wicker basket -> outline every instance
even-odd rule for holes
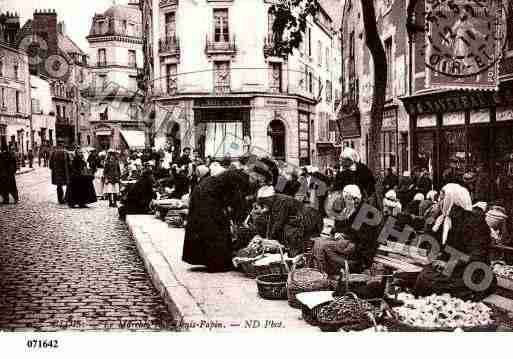
[[[375,317],[376,311],[372,312],[367,312],[367,321],[355,322],[347,322],[347,319],[343,318],[336,320],[330,321],[319,319],[318,316],[321,308],[330,303],[325,303],[319,306],[320,307],[315,313],[315,322],[318,327],[324,332],[334,332],[338,331],[342,328],[347,331],[355,331],[362,330],[377,326],[377,323]],[[361,306],[365,301],[359,299],[353,292],[349,292],[344,295],[347,296],[352,296],[357,302]]]
[[[331,289],[331,284],[328,279],[328,275],[316,269],[310,268],[306,268],[296,269],[297,261],[293,266],[288,278],[287,284],[288,302],[290,306],[297,309],[301,309],[302,305],[296,298],[296,295],[303,292],[320,291]]]
[[[258,292],[261,297],[266,299],[277,300],[287,299],[287,274],[270,274],[266,275],[258,276],[256,279],[258,290]]]
[[[284,264],[280,262],[274,262],[267,265],[259,265],[261,266],[254,265],[254,269],[257,276],[271,274],[284,274],[288,273],[288,267]],[[287,260],[289,266],[293,264],[291,260]]]
[[[257,276],[255,268],[254,263],[258,258],[255,259],[241,262],[239,264],[241,270],[246,276],[246,277],[254,279]]]

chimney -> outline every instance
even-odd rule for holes
[[[4,30],[5,41],[11,45],[14,46],[16,45],[16,38],[18,33],[20,29],[20,21],[19,17],[17,13],[11,13],[7,12],[5,22],[5,32]]]
[[[33,34],[37,34],[46,40],[49,54],[58,54],[57,19],[57,15],[55,10],[43,10],[37,11],[37,9],[33,16]]]
[[[65,23],[66,22],[62,21],[58,23],[58,31],[61,35],[65,35],[66,33]]]

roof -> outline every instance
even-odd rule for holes
[[[121,5],[116,5],[112,6],[106,11],[102,14],[106,17],[110,17],[121,20],[128,20],[132,21],[136,23],[141,23],[141,12],[138,5],[123,5],[119,4]]]
[[[318,0],[321,6],[328,14],[332,19],[335,30],[340,29],[342,24],[342,16],[343,12],[344,0]]]
[[[67,53],[77,53],[81,55],[86,55],[76,44],[68,35],[59,33],[58,36],[58,42],[59,48],[63,51]]]

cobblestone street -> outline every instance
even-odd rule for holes
[[[17,176],[18,187],[20,194],[20,203],[0,206],[0,330],[59,330],[64,329],[87,330],[171,330],[171,318],[158,294],[152,285],[125,224],[117,218],[117,209],[109,208],[107,201],[100,201],[84,209],[72,209],[57,203],[55,187],[50,184],[50,171],[46,168],[37,168],[34,172]]]

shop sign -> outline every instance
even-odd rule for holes
[[[388,109],[390,110],[385,110],[383,114],[382,125],[382,130],[395,130],[397,127],[397,116],[396,109]]]
[[[287,107],[289,106],[289,102],[286,100],[281,100],[274,99],[270,100],[266,100],[265,103],[266,106],[275,107]]]
[[[454,112],[450,113],[447,113],[443,115],[443,125],[446,126],[457,125],[461,125],[465,124],[465,116],[463,112]]]
[[[230,99],[222,98],[208,98],[202,99],[194,100],[194,107],[199,108],[217,108],[238,107],[250,107],[250,100],[242,98],[228,98]]]
[[[343,138],[351,138],[360,137],[361,135],[360,117],[359,113],[354,113],[350,115],[342,116],[341,121],[342,121],[341,130],[341,134]]]
[[[417,119],[417,126],[418,128],[429,127],[436,127],[436,115],[432,114],[430,115],[419,115]]]
[[[480,123],[486,123],[490,122],[489,110],[487,109],[481,109],[483,110],[475,111],[471,112],[470,117],[470,122],[471,124]]]
[[[496,112],[496,120],[497,122],[508,121],[513,120],[513,108],[498,108]]]

